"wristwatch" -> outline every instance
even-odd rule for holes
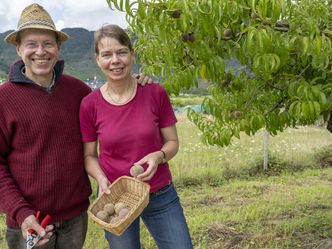
[[[166,157],[166,153],[162,150],[160,150],[162,153],[163,154],[162,163],[166,163],[167,162]]]

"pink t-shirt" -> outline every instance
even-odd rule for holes
[[[122,175],[130,175],[129,171],[134,162],[138,161],[149,153],[160,150],[163,145],[160,129],[173,125],[177,122],[168,95],[162,86],[158,84],[149,84],[144,86],[138,85],[136,95],[129,103],[120,106],[112,105],[103,98],[100,89],[94,91],[83,99],[80,108],[80,123],[83,142],[88,142],[99,141],[99,163],[111,183]],[[169,165],[167,163],[159,165],[156,173],[152,179],[148,182],[151,187],[150,191],[154,192],[163,187],[171,182],[171,174],[169,169]],[[143,165],[146,170],[147,165]]]

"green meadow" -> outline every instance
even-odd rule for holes
[[[267,171],[263,171],[263,130],[252,137],[243,134],[240,139],[234,139],[231,145],[223,148],[203,145],[200,141],[200,132],[183,114],[179,114],[177,124],[180,141],[180,152],[169,162],[185,213],[195,249],[243,249],[247,248],[258,249],[296,248],[303,249],[332,249],[332,135],[322,126],[299,127],[295,129],[289,129],[269,139],[269,163]],[[84,249],[105,249],[107,245],[103,237],[103,232],[91,219]],[[154,249],[156,246],[143,225],[141,240],[143,249]],[[6,248],[4,237],[5,233],[4,217],[0,215],[0,248]],[[97,186],[93,183],[94,191]],[[95,198],[94,194],[91,199]]]

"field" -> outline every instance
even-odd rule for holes
[[[212,147],[203,145],[199,139],[200,133],[194,125],[190,123],[184,115],[178,115],[178,129],[180,141],[180,151],[170,163],[174,178],[185,212],[195,248],[200,249],[218,249],[253,248],[275,249],[280,248],[323,249],[332,248],[332,155],[332,135],[323,127],[300,127],[296,129],[290,129],[274,137],[270,137],[270,161],[267,172],[262,170],[263,152],[263,131],[252,137],[243,135],[240,139],[235,139],[231,145],[225,148]],[[103,249],[108,247],[103,238],[103,231],[90,221],[88,235],[84,249]],[[151,238],[142,225],[142,249],[152,249],[156,248]],[[5,226],[2,215],[0,217],[0,248],[6,248],[4,237]]]

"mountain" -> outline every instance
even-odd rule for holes
[[[70,39],[63,43],[61,47],[61,57],[65,62],[65,72],[81,79],[85,81],[89,81],[95,78],[103,80],[104,78],[97,65],[95,61],[94,55],[93,36],[94,31],[89,31],[83,28],[66,28],[61,31],[67,33],[70,37]],[[0,33],[0,76],[9,74],[10,67],[13,62],[19,59],[17,55],[15,47],[11,45],[4,42],[4,37],[14,30],[11,30],[4,33]]]

